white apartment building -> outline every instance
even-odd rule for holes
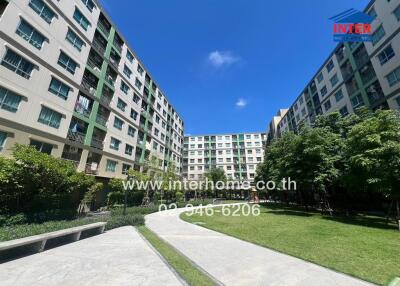
[[[254,181],[255,174],[257,165],[263,161],[264,157],[264,149],[266,137],[266,133],[242,133],[240,134],[204,135],[198,136],[185,136],[184,141],[183,164],[183,177],[189,180],[202,180],[206,172],[214,168],[220,168],[224,170],[228,179],[240,181]]]
[[[303,124],[311,124],[317,115],[325,114],[337,111],[344,116],[352,112],[360,106],[365,106],[373,110],[383,108],[400,109],[400,0],[372,0],[363,11],[374,18],[372,24],[372,42],[358,43],[340,43],[329,56],[288,110],[286,114],[280,119],[276,129],[269,127],[269,139],[273,138],[288,130],[297,131],[299,126]],[[276,125],[275,119],[269,124]]]
[[[97,1],[91,0],[54,1],[50,0],[15,0],[1,1],[0,8],[0,153],[10,157],[14,143],[32,145],[43,152],[72,161],[80,171],[104,178],[124,177],[130,167],[139,170],[150,156],[155,156],[158,160],[160,169],[166,168],[172,162],[177,168],[176,172],[181,173],[184,126],[183,121],[127,42]]]

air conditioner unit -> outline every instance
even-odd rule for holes
[[[96,88],[95,90],[92,86],[89,90],[90,94],[94,95],[96,91]]]

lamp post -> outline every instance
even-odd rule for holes
[[[126,213],[127,203],[128,189],[129,189],[131,185],[129,184],[127,184],[127,187],[125,188],[124,201],[124,205],[123,214],[125,217]],[[134,178],[135,177],[129,174],[127,178],[128,182],[132,181]]]

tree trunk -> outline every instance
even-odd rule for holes
[[[391,211],[393,206],[393,202],[395,201],[391,200],[389,205],[386,217],[386,223],[390,222],[389,221]]]

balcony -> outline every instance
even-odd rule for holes
[[[385,97],[381,87],[378,80],[366,88],[367,95],[369,99],[371,104],[375,104],[376,103]]]
[[[100,73],[103,61],[103,58],[93,49],[91,49],[88,60],[87,65],[96,72],[99,73]]]
[[[81,93],[80,92],[77,100],[77,102],[76,100],[74,111],[84,116],[84,117],[89,118],[90,116],[93,104],[93,100],[85,96]]]
[[[123,39],[122,41],[121,37],[117,34],[116,33],[114,39],[113,44],[117,51],[120,53],[122,52],[122,48],[124,44]]]
[[[375,78],[376,78],[376,74],[373,68],[371,63],[365,66],[361,69],[360,70],[360,74],[363,84],[365,85],[367,84]]]
[[[110,55],[110,63],[117,71],[120,63],[121,58],[117,52],[113,49],[112,48]]]
[[[341,45],[336,51],[335,53],[338,61],[340,63],[345,57],[345,46],[343,45]]]
[[[96,175],[98,174],[99,166],[101,159],[101,155],[94,152],[89,152],[87,160],[85,167],[85,173],[91,175]]]
[[[82,144],[84,144],[86,134],[88,125],[87,123],[73,116],[70,123],[69,130],[67,134],[67,138],[68,140]]]
[[[114,87],[115,86],[115,82],[117,77],[117,73],[114,71],[109,67],[108,67],[105,77],[106,82],[107,82],[112,86]]]
[[[341,66],[341,70],[344,82],[345,81],[346,81],[353,75],[353,71],[352,67],[350,63],[350,61],[346,61],[346,63]]]
[[[99,17],[99,19],[97,25],[98,29],[108,38],[111,29],[111,25],[102,12]]]
[[[61,158],[72,162],[75,166],[76,167],[78,166],[81,158],[82,150],[81,148],[78,148],[65,144]]]
[[[354,77],[350,80],[351,81],[346,82],[346,86],[348,93],[350,96],[357,92],[358,90],[358,85]]]
[[[106,127],[107,121],[108,121],[108,117],[105,116],[100,114],[97,114],[96,119],[96,123],[97,123],[105,127]]]
[[[365,65],[369,61],[369,57],[364,45],[362,45],[354,54],[355,61],[358,68],[360,68]]]
[[[104,85],[102,94],[100,98],[100,102],[108,107],[111,102],[114,92],[108,87]]]
[[[93,136],[92,139],[91,143],[91,147],[101,150],[103,150],[104,146],[104,141],[106,133],[97,128],[94,128]]]
[[[87,70],[85,70],[82,81],[81,86],[82,88],[90,94],[93,95],[95,95],[97,87],[98,82],[98,78],[92,74],[92,73]]]
[[[100,54],[103,56],[106,50],[107,44],[107,40],[97,31],[96,31],[94,36],[93,43],[92,43],[95,49],[97,49]]]
[[[151,80],[150,76],[146,73],[145,78],[145,84],[148,86],[150,86]]]

